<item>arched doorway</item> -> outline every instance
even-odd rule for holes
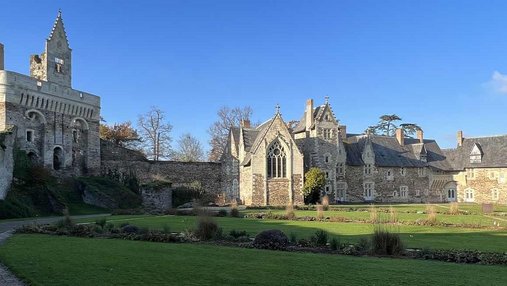
[[[63,151],[61,147],[55,147],[53,151],[53,169],[55,170],[59,170],[64,166],[64,162]]]

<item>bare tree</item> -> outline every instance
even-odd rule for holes
[[[210,142],[211,148],[207,158],[211,161],[218,161],[222,155],[224,147],[227,143],[227,136],[231,127],[239,127],[241,120],[249,120],[253,112],[252,111],[251,107],[247,106],[242,108],[236,107],[231,109],[231,108],[224,106],[217,111],[218,119],[210,127],[208,131],[211,137]]]
[[[204,160],[204,152],[201,144],[198,139],[194,137],[191,134],[187,133],[181,135],[177,142],[177,150],[174,151],[172,155],[172,159],[177,161],[190,162],[196,162]]]
[[[172,127],[166,120],[164,111],[157,107],[151,107],[151,110],[145,114],[138,117],[138,125],[140,129],[140,133],[144,143],[144,150],[147,157],[155,161],[157,161],[169,157],[171,152],[171,140],[170,134]]]

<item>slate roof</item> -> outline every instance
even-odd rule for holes
[[[448,170],[452,168],[447,162],[441,150],[435,140],[425,139],[423,144],[427,154],[427,162],[421,161],[418,157],[416,152],[420,152],[423,146],[418,139],[405,138],[405,145],[401,146],[395,137],[372,135],[369,137],[365,135],[361,135],[348,138],[344,144],[347,154],[347,165],[358,166],[364,165],[362,158],[362,153],[367,142],[367,139],[371,141],[372,146],[375,156],[375,165],[383,167],[423,167],[427,166],[443,170]]]
[[[507,167],[507,135],[501,135],[499,136],[482,137],[472,138],[464,138],[462,146],[452,149],[447,149],[443,150],[448,161],[454,170],[463,170],[466,168],[478,167],[483,168],[488,168]],[[478,145],[483,154],[481,163],[470,163],[470,155],[476,143]]]
[[[297,133],[302,132],[306,130],[306,110],[295,129],[294,127],[293,133]],[[313,118],[317,118],[320,117],[325,109],[325,105],[320,105],[322,106],[317,106],[313,111]],[[313,128],[315,124],[315,122],[311,127]]]

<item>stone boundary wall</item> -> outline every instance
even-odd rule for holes
[[[152,161],[134,161],[110,160],[108,161],[102,161],[101,167],[101,171],[103,175],[113,172],[117,172],[121,174],[135,174],[142,184],[157,181],[166,181],[171,182],[174,187],[195,185],[197,182],[202,187],[203,191],[217,194],[221,193],[221,184],[222,180],[221,163],[199,162],[188,162],[160,161],[156,162]]]
[[[101,174],[106,175],[112,172],[116,172],[120,174],[135,174],[140,181],[140,185],[155,181],[169,181],[173,187],[195,185],[197,182],[205,192],[218,194],[222,194],[222,163],[202,162],[153,161],[147,160],[140,152],[117,146],[107,141],[101,141]]]
[[[143,203],[143,208],[150,213],[161,213],[172,208],[172,188],[163,188],[159,189],[149,188],[144,187],[146,188],[141,188],[141,192]]]

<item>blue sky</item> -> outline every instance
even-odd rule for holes
[[[407,122],[418,123],[425,130],[425,137],[437,139],[442,147],[455,147],[455,132],[461,128],[467,136],[507,134],[507,1],[236,1],[35,1],[18,1],[4,2],[0,22],[0,40],[6,47],[6,69],[28,74],[29,55],[41,52],[59,8],[61,8],[73,55],[73,87],[102,96],[102,116],[110,123],[129,120],[136,122],[137,115],[156,105],[167,112],[170,123],[174,126],[173,137],[189,131],[207,145],[208,135],[206,131],[216,117],[216,111],[222,106],[251,106],[254,110],[254,121],[264,121],[273,115],[276,103],[280,104],[284,120],[299,119],[304,111],[305,99],[312,98],[320,105],[328,94],[336,116],[352,132],[362,132],[366,127],[375,123],[381,114],[396,113]]]

